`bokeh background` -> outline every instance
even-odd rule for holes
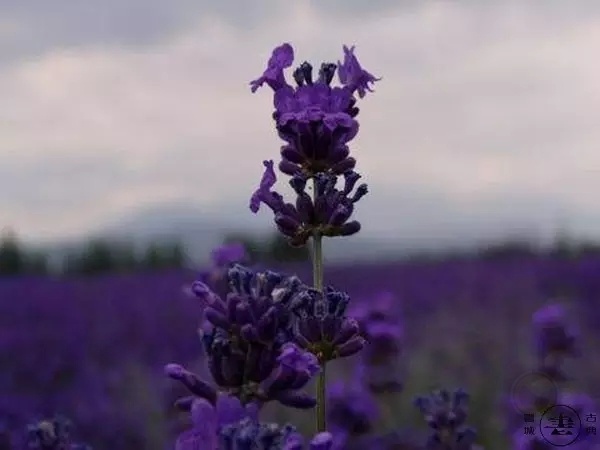
[[[395,295],[405,323],[405,392],[391,401],[386,426],[416,426],[420,423],[410,401],[415,393],[441,385],[466,387],[473,395],[473,419],[486,449],[509,449],[505,402],[515,379],[532,368],[531,313],[546,302],[563,302],[582,331],[584,354],[572,369],[574,388],[598,397],[597,329],[600,318],[600,212],[596,194],[600,189],[600,130],[600,65],[595,57],[600,41],[600,3],[589,1],[408,2],[388,0],[263,2],[188,0],[56,1],[4,0],[0,7],[0,227],[5,227],[0,252],[0,420],[13,428],[44,414],[61,411],[75,419],[83,437],[100,449],[165,449],[179,424],[170,407],[175,388],[163,377],[162,365],[174,361],[200,366],[199,305],[184,290],[208,264],[211,249],[225,241],[244,241],[253,261],[297,273],[311,281],[307,250],[292,251],[274,235],[269,213],[251,214],[248,199],[260,179],[263,159],[277,159],[280,144],[273,129],[271,97],[264,90],[252,95],[247,84],[261,73],[273,47],[287,41],[295,45],[297,62],[342,59],[342,44],[354,45],[364,68],[383,78],[361,105],[361,130],[351,149],[370,191],[356,211],[364,229],[356,237],[326,241],[326,279],[364,302],[386,290]],[[307,417],[291,417],[308,430]],[[269,413],[283,421],[282,410]]]

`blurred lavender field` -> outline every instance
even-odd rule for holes
[[[100,276],[74,279],[16,278],[0,279],[0,419],[12,429],[21,428],[34,417],[62,413],[74,419],[81,438],[98,449],[170,449],[174,434],[185,426],[185,418],[176,416],[171,403],[182,392],[164,377],[163,366],[174,360],[202,372],[202,352],[197,330],[200,319],[200,305],[183,290],[198,276],[194,271],[178,271],[122,276]],[[531,330],[531,313],[550,301],[563,302],[581,325],[584,355],[568,368],[574,378],[569,387],[600,399],[600,361],[598,348],[600,315],[600,256],[576,259],[526,258],[502,261],[467,260],[429,263],[396,263],[326,267],[326,283],[343,287],[353,297],[353,309],[386,293],[394,295],[396,313],[401,312],[406,330],[404,355],[401,366],[406,388],[401,394],[380,399],[386,415],[380,427],[427,430],[412,403],[413,396],[440,386],[465,388],[472,394],[471,423],[479,429],[479,444],[490,450],[510,449],[510,434],[523,428],[510,405],[511,385],[535,366]],[[291,420],[308,433],[312,428],[311,412],[294,412],[270,404],[265,413],[280,422]],[[309,264],[277,268],[310,280]],[[345,377],[344,365],[352,364],[351,360],[331,363],[330,378]]]

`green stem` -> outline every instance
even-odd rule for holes
[[[326,431],[326,361],[320,361],[321,369],[317,379],[316,396],[317,401],[316,410],[316,433]],[[313,258],[312,262],[313,270],[313,287],[321,292],[323,291],[323,280],[324,276],[323,265],[322,236],[319,232],[315,232],[313,236]],[[313,196],[316,196],[316,181],[313,179]]]

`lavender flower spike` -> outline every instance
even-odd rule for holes
[[[350,298],[347,294],[336,290],[328,285],[323,292],[312,289],[308,289],[297,294],[295,300],[296,307],[294,312],[297,316],[295,323],[295,339],[298,344],[317,356],[321,364],[334,359],[347,357],[359,352],[364,348],[366,341],[360,334],[360,328],[357,321],[344,315]]]
[[[265,170],[259,186],[252,196],[250,202],[250,210],[256,214],[262,202],[274,212],[274,220],[278,229],[288,240],[291,245],[297,247],[305,245],[310,237],[316,233],[322,236],[332,237],[339,236],[350,236],[360,231],[361,225],[357,220],[351,220],[355,208],[355,204],[367,194],[369,188],[363,183],[354,188],[360,178],[359,174],[351,170],[344,172],[344,184],[341,190],[336,188],[337,179],[336,175],[319,173],[315,175],[316,187],[314,199],[306,192],[307,182],[307,177],[303,175],[294,175],[289,183],[297,195],[295,204],[286,203],[280,194],[272,190],[277,180],[273,167],[273,161],[264,161]]]
[[[293,63],[293,48],[288,44],[284,44],[274,50],[267,69],[262,77],[251,82],[253,92],[266,81],[274,91],[274,102],[275,110],[273,116],[278,134],[286,143],[281,149],[280,171],[288,175],[303,175],[311,177],[318,173],[326,173],[341,175],[355,167],[356,160],[349,156],[348,143],[357,135],[359,127],[356,117],[359,111],[356,105],[355,91],[362,99],[367,91],[371,91],[370,85],[379,79],[362,69],[351,48],[344,47],[345,56],[344,63],[339,63],[339,75],[342,86],[331,86],[337,68],[336,64],[325,62],[321,64],[316,77],[313,76],[313,66],[307,62],[300,64],[292,74],[297,86],[293,87],[286,82],[283,71]]]
[[[559,304],[552,304],[541,308],[534,313],[532,317],[538,362],[538,366],[539,370],[556,381],[563,381],[568,378],[562,369],[562,364],[565,357],[576,357],[580,355],[580,350],[577,345],[578,338],[578,334],[573,326],[569,322],[565,308]]]

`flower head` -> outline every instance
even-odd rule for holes
[[[306,191],[307,185],[307,177],[300,175],[294,175],[290,181],[290,185],[295,191],[297,196],[295,204],[285,202],[280,194],[272,190],[276,180],[272,161],[264,161],[266,169],[259,187],[252,196],[250,203],[250,209],[256,213],[263,202],[274,212],[274,219],[278,229],[289,241],[292,246],[303,246],[314,233],[329,237],[342,236],[350,236],[360,231],[361,227],[359,222],[351,219],[356,203],[367,194],[368,188],[366,184],[361,184],[356,187],[360,175],[352,170],[344,173],[344,186],[340,189],[336,189],[337,177],[330,174],[316,174],[315,179],[315,191],[313,199]]]
[[[219,295],[225,296],[228,291],[228,281],[227,276],[229,268],[236,263],[242,264],[246,262],[248,258],[245,246],[239,242],[231,242],[219,246],[212,250],[210,257],[211,261],[210,266],[199,274],[198,279],[214,292]],[[187,287],[186,292],[195,295],[194,291],[191,287]],[[205,323],[202,328],[206,328]]]
[[[568,378],[562,369],[563,358],[570,357],[580,356],[580,350],[577,346],[578,334],[568,319],[566,311],[562,305],[556,304],[552,304],[541,308],[534,313],[532,318],[539,368],[540,371],[557,381],[562,381]]]
[[[292,47],[288,44],[284,44],[274,50],[266,70],[261,77],[250,83],[252,92],[266,82],[274,91],[274,101],[275,111],[273,115],[279,136],[287,143],[282,147],[279,168],[285,174],[311,176],[317,173],[330,173],[339,175],[354,168],[356,161],[349,154],[348,144],[357,134],[358,128],[355,92],[362,98],[366,91],[372,91],[369,85],[378,80],[360,66],[352,48],[344,47],[345,59],[339,66],[340,88],[331,86],[337,67],[334,63],[322,63],[315,79],[312,65],[307,62],[303,63],[294,70],[293,77],[297,85],[293,87],[286,82],[283,70],[292,65],[294,56]]]
[[[384,292],[361,302],[353,309],[352,314],[359,322],[362,336],[366,339],[367,343],[364,350],[361,354],[361,362],[356,366],[355,375],[375,393],[389,392],[400,392],[403,387],[402,352],[404,341],[404,323],[397,304],[396,298],[389,292]]]
[[[536,311],[533,315],[533,325],[536,338],[538,353],[541,356],[546,356],[552,353],[559,353],[565,355],[577,355],[576,340],[577,336],[573,327],[569,324],[567,314],[565,309],[562,305],[556,304],[551,304]]]
[[[255,404],[260,405],[273,400],[294,408],[310,408],[314,406],[315,399],[301,391],[318,369],[318,362],[314,356],[294,346],[291,342],[294,338],[295,322],[294,311],[301,307],[307,287],[296,277],[287,277],[274,271],[255,272],[240,265],[235,265],[228,270],[229,291],[224,299],[214,293],[201,281],[194,283],[192,291],[203,301],[205,318],[212,328],[202,336],[210,374],[220,389],[240,399],[243,404]],[[213,403],[216,396],[216,390],[207,383],[176,365],[169,365],[166,370],[169,376],[185,384],[192,393]]]
[[[231,264],[243,262],[247,257],[246,247],[242,243],[236,242],[232,242],[230,243],[224,244],[214,249],[211,253],[211,260],[214,267],[219,268],[228,268]]]
[[[345,315],[350,298],[347,294],[336,290],[329,285],[323,292],[313,289],[307,289],[296,297],[296,306],[294,312],[296,316],[294,338],[299,345],[318,356],[319,361],[327,361],[339,358],[344,358],[355,354],[361,351],[365,345],[365,340],[360,334],[360,328],[357,321]]]

